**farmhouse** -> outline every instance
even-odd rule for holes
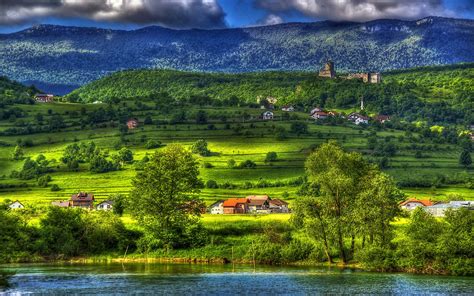
[[[274,112],[268,111],[264,112],[261,115],[262,119],[265,120],[272,120],[274,116],[273,113]]]
[[[294,112],[294,110],[295,110],[293,106],[283,106],[281,110],[285,112]]]
[[[400,203],[401,208],[404,209],[411,211],[418,207],[426,207],[434,205],[432,204],[434,203],[429,200],[419,200],[412,198]]]
[[[364,124],[368,124],[369,118],[358,113],[351,113],[350,115],[349,113],[348,119],[357,125]]]
[[[209,210],[210,214],[224,214],[224,210],[223,203],[224,205],[224,200],[220,200],[216,202],[209,206]]]
[[[271,199],[269,203],[269,208],[272,213],[289,213],[288,203],[280,199]]]
[[[51,205],[54,206],[63,208],[67,208],[70,207],[70,202],[68,201],[54,201],[56,202],[52,202]]]
[[[139,122],[138,119],[134,118],[132,118],[127,121],[127,125],[128,129],[134,129],[138,127],[139,126]]]
[[[383,124],[384,123],[390,121],[390,116],[386,115],[378,115],[373,119],[376,121]]]
[[[232,198],[225,200],[223,203],[223,213],[226,214],[243,214],[247,213],[248,209],[248,204],[249,202],[247,198]]]
[[[109,211],[113,209],[114,202],[110,200],[107,200],[100,203],[96,206],[96,209],[102,211]]]
[[[26,207],[21,203],[22,202],[16,201],[14,202],[9,205],[9,209],[14,210],[20,209],[24,209]]]
[[[49,103],[53,102],[54,98],[54,95],[50,94],[38,94],[36,95],[35,96],[35,101],[39,103]]]
[[[93,209],[93,204],[95,199],[93,194],[89,194],[84,192],[80,192],[80,193],[72,195],[70,201],[70,205],[71,207],[75,207],[87,209]]]
[[[253,195],[255,196],[247,196],[248,201],[249,201],[248,205],[248,209],[250,212],[257,213],[269,213],[269,205],[270,199],[267,195],[257,196]]]
[[[441,203],[430,206],[425,207],[424,209],[431,214],[436,217],[443,217],[445,216],[445,212],[449,209],[458,209],[463,207],[468,208],[472,210],[474,210],[474,201],[451,201],[448,203]]]
[[[311,114],[311,117],[316,120],[323,119],[325,119],[330,115],[326,112],[322,111],[318,111]]]

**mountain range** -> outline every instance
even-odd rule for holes
[[[383,71],[421,66],[474,62],[474,20],[428,17],[417,21],[387,20],[377,20],[363,23],[326,21],[311,23],[291,23],[269,26],[212,30],[175,30],[154,26],[131,31],[48,25],[40,25],[19,32],[0,35],[0,74],[27,84],[33,84],[41,89],[58,94],[64,94],[82,85],[114,72],[127,69],[152,68],[174,69],[194,71],[227,72],[231,73],[276,70],[291,70],[316,71],[329,59],[335,61],[337,72],[360,71]]]

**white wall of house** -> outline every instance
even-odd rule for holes
[[[224,214],[224,212],[223,203],[219,203],[219,204],[212,207],[211,206],[210,213],[213,214]]]
[[[21,203],[17,202],[15,202],[11,204],[9,206],[10,209],[23,209],[24,207]]]

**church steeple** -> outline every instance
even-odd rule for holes
[[[364,109],[364,99],[362,95],[361,99],[360,108],[362,112]]]

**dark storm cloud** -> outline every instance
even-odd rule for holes
[[[255,0],[255,5],[270,12],[286,12],[297,11],[307,16],[322,19],[360,21],[366,21],[375,19],[386,18],[414,19],[432,15],[441,16],[451,16],[452,12],[448,11],[443,5],[442,0]]]
[[[216,28],[225,27],[225,14],[217,0],[41,0],[37,1],[29,0],[0,0],[0,24],[6,25],[27,23],[39,21],[43,18],[48,17],[70,18],[74,17],[85,18],[100,21],[106,21],[139,24],[157,24],[174,28]]]

